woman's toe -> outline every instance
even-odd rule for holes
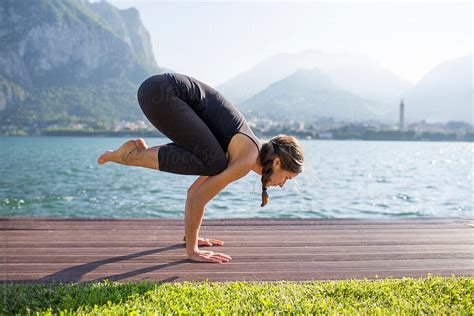
[[[148,147],[143,138],[138,138],[140,139],[135,140],[136,145],[139,150],[147,149]]]
[[[110,160],[111,156],[111,155],[113,151],[108,151],[104,153],[98,158],[97,162],[100,164],[103,164]]]

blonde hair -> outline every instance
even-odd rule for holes
[[[269,201],[266,184],[267,185],[273,172],[272,168],[273,162],[276,157],[280,158],[282,169],[295,173],[300,173],[303,171],[304,159],[304,153],[297,139],[289,135],[281,134],[264,143],[260,151],[259,156],[260,162],[263,168],[261,180],[262,186],[262,202],[261,207],[264,207]]]

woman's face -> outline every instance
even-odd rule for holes
[[[285,184],[287,180],[290,180],[298,175],[297,173],[294,173],[283,169],[281,166],[280,158],[276,157],[273,162],[273,166],[272,167],[273,171],[269,181],[268,186],[279,186],[282,188]]]

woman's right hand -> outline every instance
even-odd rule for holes
[[[198,250],[191,254],[188,254],[188,256],[191,261],[202,262],[218,263],[229,262],[232,258],[228,255],[221,253],[217,253],[213,251],[208,251]]]

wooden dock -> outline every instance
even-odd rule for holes
[[[202,248],[228,254],[234,258],[229,263],[217,264],[192,262],[187,259],[183,239],[184,229],[183,220],[143,219],[111,219],[91,220],[87,219],[21,218],[0,218],[0,273],[2,283],[38,283],[99,281],[105,279],[116,281],[142,280],[165,281],[299,281],[362,278],[374,279],[381,278],[421,277],[429,274],[448,276],[474,276],[474,222],[472,218],[430,218],[383,220],[345,219],[239,219],[203,220],[200,237],[220,239],[225,242],[225,246]]]

